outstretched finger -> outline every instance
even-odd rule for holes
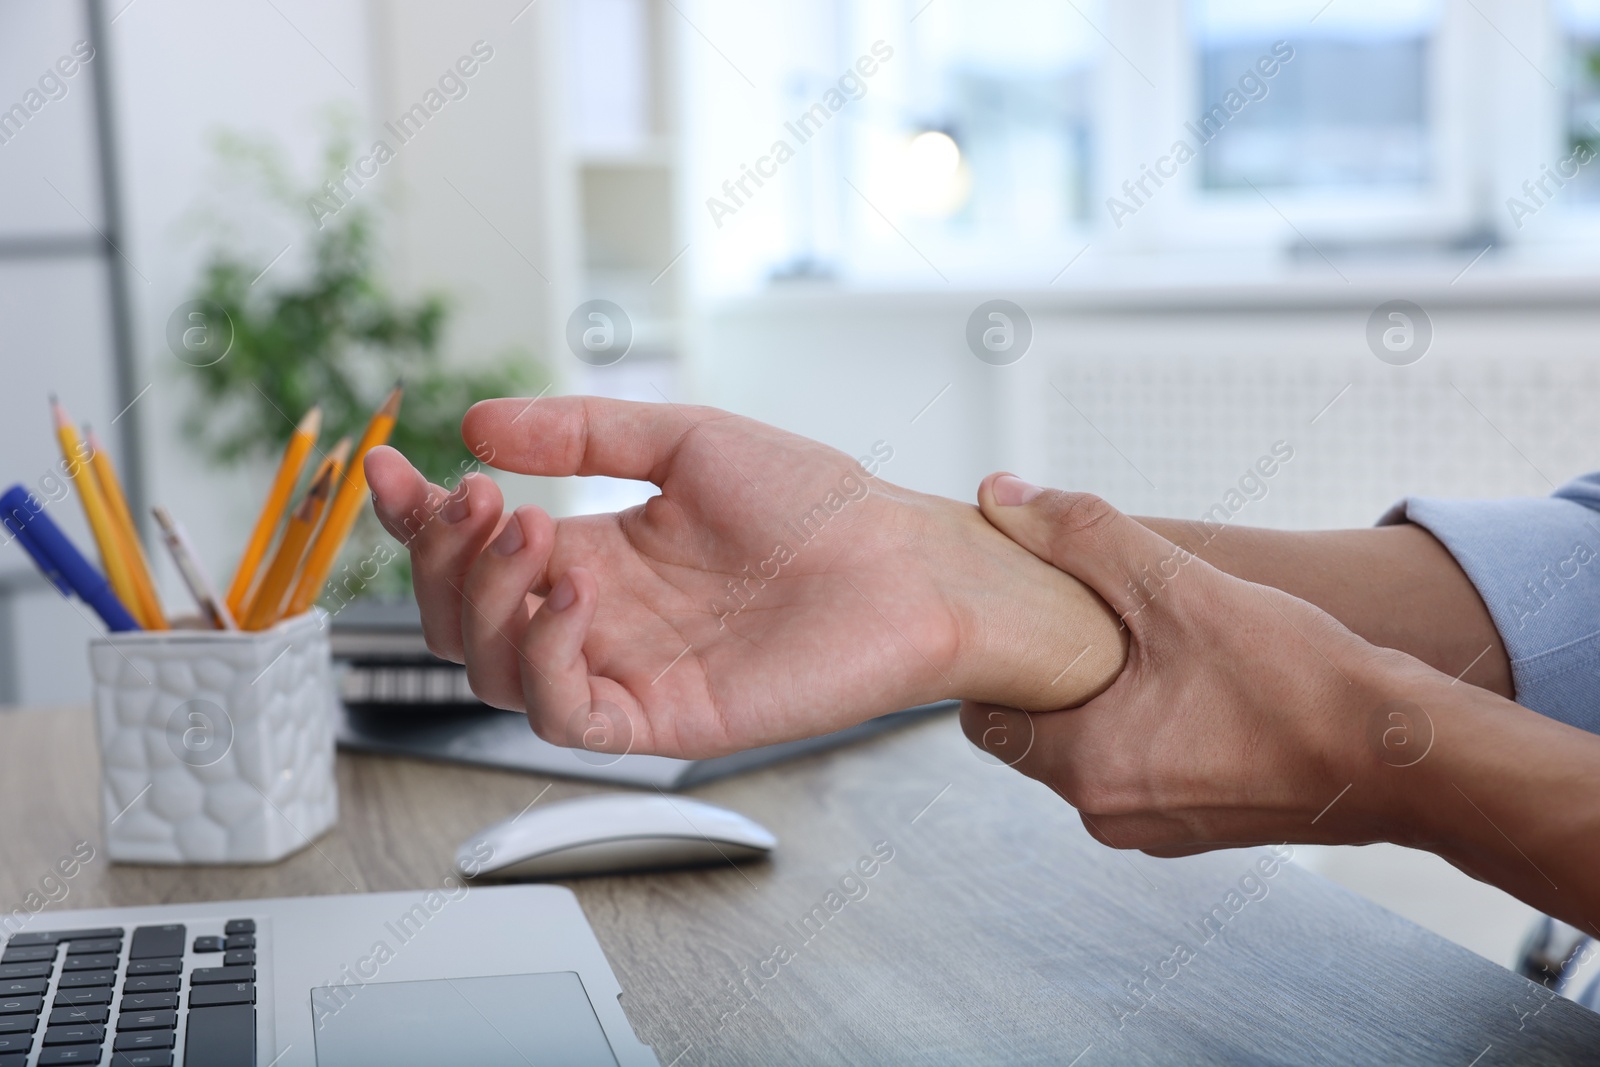
[[[671,404],[642,403],[593,397],[552,397],[540,399],[501,398],[479,402],[470,409],[462,422],[462,437],[481,459],[502,470],[544,476],[600,475],[661,483],[673,453],[685,437],[707,422],[734,417],[714,409]]]

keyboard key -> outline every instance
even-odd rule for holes
[[[49,1026],[76,1024],[103,1024],[107,1022],[109,1009],[106,1005],[75,1006],[57,1007],[51,1011],[48,1022]]]
[[[113,985],[116,979],[116,970],[104,970],[100,971],[64,972],[58,982],[58,988],[64,989],[79,988],[86,988]]]
[[[68,955],[91,954],[107,953],[120,955],[122,948],[122,938],[91,938],[89,939],[77,939],[68,943],[67,951]]]
[[[88,1005],[107,1005],[111,1003],[113,993],[107,988],[89,988],[85,989],[74,989],[58,990],[53,1001],[54,1007]]]
[[[255,1040],[255,1009],[246,1004],[203,1008],[192,1009],[187,1017],[185,1067],[233,1067],[254,1062]]]
[[[110,1067],[173,1067],[174,1060],[172,1052],[163,1050],[151,1050],[147,1051],[134,1051],[114,1052]]]
[[[190,984],[194,987],[224,983],[254,982],[255,975],[253,966],[225,966],[224,967],[194,968],[190,974]]]
[[[256,945],[254,935],[231,935],[226,938],[224,943],[227,950],[246,949],[254,949]]]
[[[256,925],[254,919],[234,919],[226,922],[224,933],[230,936],[252,934],[256,933]]]
[[[255,951],[250,949],[240,949],[224,952],[223,966],[255,965],[256,960]]]
[[[33,1044],[32,1032],[0,1035],[0,1053],[28,1052]]]
[[[0,1000],[23,996],[42,995],[48,986],[48,978],[32,977],[4,980],[0,978]]]
[[[41,1043],[46,1046],[80,1044],[98,1044],[103,1042],[106,1034],[105,1026],[92,1024],[74,1024],[65,1026],[55,1026],[47,1028]]]
[[[33,947],[45,945],[57,945],[61,939],[59,934],[53,933],[20,933],[12,936],[8,942],[8,947]]]
[[[171,1049],[175,1043],[175,1033],[169,1030],[150,1030],[119,1033],[115,1039],[114,1049],[118,1051],[150,1049]]]
[[[181,924],[138,927],[134,932],[129,954],[131,960],[178,957],[183,955],[187,937],[186,927]]]
[[[16,963],[0,965],[0,980],[36,977],[48,977],[53,969],[53,962],[41,962]]]
[[[123,993],[144,993],[175,992],[181,987],[181,979],[175,975],[161,975],[157,976],[139,976],[126,979],[123,986]]]
[[[0,995],[0,1016],[11,1014],[37,1013],[41,1011],[43,1002],[43,995]]]
[[[234,983],[230,984],[201,986],[192,989],[189,996],[190,1008],[224,1005],[253,1005],[255,1000],[255,992],[253,983]]]
[[[194,939],[193,948],[194,953],[212,953],[224,951],[224,938],[219,936],[199,936]]]
[[[88,954],[86,955],[69,955],[63,965],[64,972],[70,972],[88,970],[116,970],[121,958],[116,954]]]
[[[0,1034],[32,1033],[37,1025],[38,1015],[12,1015],[0,1016]]]
[[[14,935],[8,943],[10,947],[23,947],[47,945],[56,945],[63,941],[97,938],[122,938],[125,931],[121,928],[93,928],[48,932],[31,932]]]
[[[86,1044],[84,1045],[60,1046],[43,1050],[38,1061],[39,1067],[57,1067],[68,1064],[98,1064],[101,1060],[102,1046],[98,1044]]]
[[[47,961],[53,961],[57,949],[54,945],[48,946],[22,947],[8,947],[0,958],[0,964],[5,964]]]
[[[130,977],[145,975],[174,974],[182,973],[182,958],[165,958],[163,959],[133,960],[129,963],[126,974]]]
[[[8,1053],[4,1054],[0,1054],[0,1067],[26,1067],[27,1055],[20,1053]]]
[[[174,1029],[177,1022],[177,1012],[173,1010],[160,1010],[135,1013],[123,1012],[118,1018],[117,1031],[165,1029]]]
[[[178,995],[174,992],[158,992],[156,993],[142,993],[123,996],[120,1003],[120,1011],[126,1013],[162,1009],[176,1009],[178,1002]]]

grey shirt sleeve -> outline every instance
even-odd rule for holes
[[[1430,531],[1454,557],[1482,597],[1509,655],[1516,702],[1533,710],[1588,731],[1600,733],[1600,472],[1571,481],[1550,497],[1483,500],[1404,499],[1378,520],[1380,525],[1410,521]]]

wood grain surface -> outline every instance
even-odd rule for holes
[[[857,746],[699,788],[693,795],[743,812],[773,829],[781,843],[771,863],[571,882],[617,974],[634,1028],[667,1065],[864,1063],[1249,1064],[1281,1063],[1576,1064],[1600,1060],[1600,1018],[1293,865],[1262,877],[1257,850],[1166,861],[1104,849],[1085,834],[1074,812],[1042,787],[973,753],[948,715]],[[535,776],[369,755],[340,754],[341,819],[336,829],[271,867],[165,868],[109,864],[101,854],[64,884],[44,881],[80,840],[100,848],[96,752],[86,708],[0,712],[0,905],[7,913],[37,891],[60,897],[50,909],[419,888],[441,885],[456,845],[488,822],[596,787]]]

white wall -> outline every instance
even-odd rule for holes
[[[1475,283],[1448,284],[1453,273],[1355,281],[1349,288],[1294,281],[1145,292],[1009,293],[1031,316],[1036,336],[1030,352],[1014,366],[992,367],[973,357],[963,338],[967,315],[992,293],[846,295],[824,291],[785,292],[718,305],[704,315],[705,344],[692,369],[702,399],[826,441],[855,455],[877,438],[892,441],[897,454],[883,476],[914,488],[971,500],[983,475],[1004,467],[1041,483],[1097,492],[1132,513],[1197,517],[1234,487],[1250,465],[1282,439],[1296,454],[1270,481],[1266,498],[1247,504],[1234,521],[1278,527],[1345,527],[1369,524],[1392,502],[1408,493],[1454,496],[1539,495],[1577,474],[1600,467],[1600,424],[1589,414],[1600,385],[1591,347],[1600,315],[1581,280],[1499,277],[1490,269]],[[1412,367],[1384,365],[1366,348],[1365,323],[1373,308],[1397,295],[1413,297],[1427,309],[1436,333],[1429,353]],[[917,413],[949,383],[950,389],[918,418]]]
[[[961,498],[973,498],[979,480],[997,460],[991,370],[964,348],[965,302],[920,296],[850,296],[803,290],[721,304],[705,316],[704,347],[690,367],[696,400],[745,414],[830,444],[858,457],[868,453],[876,441],[887,441],[895,452],[881,476],[905,486]]]
[[[391,270],[398,286],[409,291],[445,291],[453,300],[452,328],[444,346],[452,360],[468,364],[520,350],[547,369],[559,369],[565,350],[560,339],[571,297],[572,221],[549,207],[553,199],[571,197],[562,161],[550,147],[560,136],[560,113],[550,102],[562,77],[559,4],[466,0],[445,5],[415,0],[373,7],[373,41],[379,58],[374,133],[396,143],[381,127],[411,108],[460,59],[491,50],[492,55],[467,82],[466,95],[449,103],[402,147],[375,186],[391,209]],[[503,479],[509,501],[557,507],[562,499],[561,485],[529,479]]]

